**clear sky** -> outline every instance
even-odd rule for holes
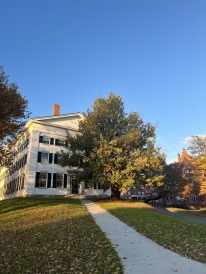
[[[31,117],[47,116],[52,114],[52,105],[56,103],[61,105],[61,114],[79,112],[85,112],[95,98],[101,96],[105,97],[111,92],[122,97],[125,103],[127,113],[138,110],[145,122],[156,124],[157,143],[167,155],[167,162],[177,158],[177,153],[181,153],[182,148],[186,148],[185,139],[191,135],[206,135],[206,0],[28,0],[0,0],[0,62],[9,78],[10,82],[16,82],[19,86],[19,90],[28,100]]]

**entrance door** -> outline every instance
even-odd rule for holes
[[[70,183],[72,190],[72,194],[78,194],[78,191],[79,185],[76,180],[75,176],[70,176]]]

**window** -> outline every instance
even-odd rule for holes
[[[62,188],[63,188],[63,174],[57,174],[56,179],[56,187],[59,188],[57,187]]]
[[[58,174],[54,173],[53,176],[53,188],[67,188],[67,174]]]
[[[177,205],[178,204],[180,204],[181,203],[180,196],[176,196]]]
[[[195,195],[193,198],[193,202],[196,203],[197,203],[197,200]]]
[[[39,143],[49,144],[50,138],[47,136],[39,136]]]
[[[43,153],[42,151],[41,156],[41,163],[44,164],[48,164],[49,160],[48,162],[48,153]]]
[[[58,146],[64,146],[65,142],[65,140],[63,139],[55,139],[55,145]]]
[[[42,188],[46,188],[47,186],[47,173],[46,172],[44,173],[40,173],[39,186],[40,189],[42,186]]]
[[[171,195],[170,198],[170,204],[173,204],[173,200]]]
[[[38,152],[38,155],[37,162],[44,164],[50,164],[48,163],[52,164],[53,160],[53,155],[52,153],[44,152]]]
[[[47,144],[54,145],[54,138],[51,138],[47,136],[39,136],[39,143]]]
[[[36,172],[36,178],[35,187],[38,188],[50,188],[51,186],[51,173],[48,173],[43,171],[41,172]]]
[[[165,200],[166,204],[169,204],[169,200],[168,197],[165,197]]]
[[[54,164],[60,164],[61,159],[61,155],[59,154],[54,154]]]
[[[189,203],[193,203],[193,197],[190,197],[189,199]]]

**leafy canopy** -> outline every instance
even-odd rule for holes
[[[28,102],[21,94],[18,90],[18,86],[14,83],[8,83],[8,76],[6,76],[4,70],[2,66],[0,66],[0,166],[2,166],[10,163],[12,156],[9,148],[12,144],[12,143],[22,130],[25,123],[25,119],[27,119],[31,113],[27,110]]]
[[[92,109],[83,114],[84,118],[80,121],[78,131],[75,137],[68,134],[66,143],[67,153],[62,153],[61,165],[65,166],[76,167],[76,171],[71,171],[71,174],[75,172],[78,181],[84,180],[86,184],[90,186],[95,183],[99,184],[105,189],[110,186],[117,191],[126,190],[130,185],[135,185],[141,187],[148,187],[157,186],[162,184],[163,176],[161,172],[163,166],[165,162],[165,155],[160,153],[160,148],[155,147],[155,127],[148,123],[145,124],[136,111],[128,115],[125,113],[123,100],[120,96],[116,96],[111,92],[107,98],[95,98]]]
[[[172,164],[165,165],[164,168],[164,175],[165,173],[164,182],[164,186],[161,186],[157,191],[165,196],[174,192],[174,191],[180,195],[182,201],[183,200],[184,200],[192,195],[193,191],[193,188],[191,184],[192,180],[192,174],[184,174],[182,169],[182,165],[178,163],[170,163]]]
[[[194,174],[196,181],[198,181],[200,184],[200,195],[202,195],[206,194],[206,176],[205,178],[206,172],[206,137],[204,136],[202,136],[192,135],[192,142],[191,146],[188,147],[188,149],[193,157],[193,162],[198,168],[195,169],[195,173]]]

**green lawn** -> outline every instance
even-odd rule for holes
[[[153,240],[159,244],[173,251],[182,255],[204,263],[206,263],[206,225],[198,224],[186,221],[161,213],[147,204],[129,201],[118,201],[114,202],[104,201],[100,201],[96,203],[112,214],[138,231],[142,234]]]
[[[0,273],[8,274],[39,273],[43,274],[46,273],[71,273],[85,274],[88,273],[122,273],[122,268],[118,257],[115,251],[110,244],[79,200],[63,198],[16,198],[11,200],[0,201]]]

